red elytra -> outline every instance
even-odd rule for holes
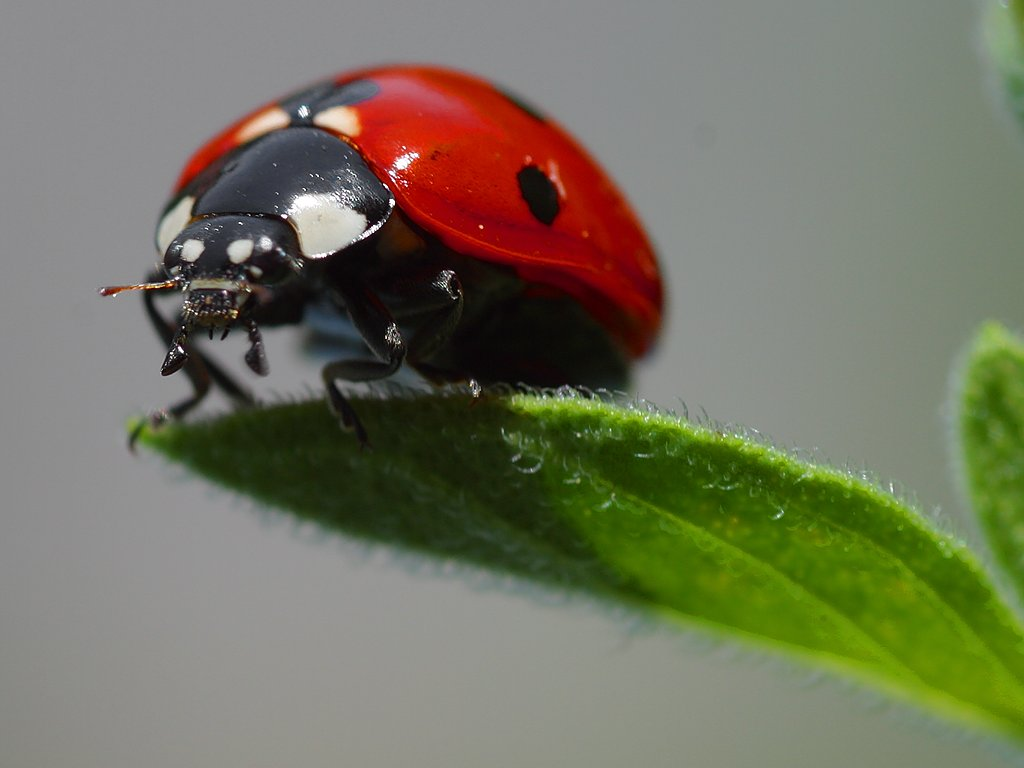
[[[513,268],[532,293],[563,292],[576,300],[635,358],[649,350],[661,325],[663,289],[653,250],[628,202],[608,176],[577,142],[557,124],[479,78],[451,70],[425,66],[388,66],[348,72],[333,79],[338,86],[360,80],[371,80],[379,89],[372,97],[349,106],[351,129],[332,131],[356,149],[376,175],[390,189],[401,212],[456,252]],[[261,124],[271,131],[277,102],[267,104],[235,122],[196,152],[187,163],[174,190],[179,191],[220,156],[259,134]],[[516,175],[526,166],[535,166],[554,184],[558,198],[557,214],[548,225],[525,208]]]

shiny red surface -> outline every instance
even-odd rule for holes
[[[427,67],[387,67],[347,73],[337,78],[338,84],[364,78],[379,84],[380,93],[351,107],[360,121],[358,135],[341,137],[357,148],[380,179],[390,187],[400,210],[455,251],[486,261],[511,266],[535,293],[563,292],[581,303],[634,357],[643,354],[652,344],[662,321],[662,284],[653,250],[624,196],[591,157],[557,123],[534,117],[484,80],[453,71]],[[553,181],[559,194],[559,213],[549,226],[532,217],[518,187],[517,174],[525,165],[536,165]],[[251,114],[218,135],[191,158],[178,182],[178,188],[235,144],[234,135]]]

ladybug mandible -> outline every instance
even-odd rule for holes
[[[654,253],[632,210],[608,176],[562,128],[517,98],[476,77],[432,66],[394,66],[351,72],[318,83],[250,113],[213,138],[187,162],[160,219],[155,240],[163,265],[141,284],[102,288],[102,295],[142,289],[148,317],[169,348],[160,371],[165,376],[183,368],[193,385],[192,396],[152,415],[154,423],[183,416],[203,399],[213,383],[237,402],[252,403],[252,396],[189,340],[196,328],[222,333],[238,325],[248,332],[247,366],[260,376],[269,372],[259,327],[300,322],[315,307],[349,319],[373,357],[332,361],[321,371],[331,408],[365,445],[366,433],[337,384],[387,378],[407,362],[431,381],[521,382],[538,386],[622,386],[629,361],[649,350],[661,323],[662,286]],[[170,324],[155,306],[154,293],[184,292],[179,321]]]

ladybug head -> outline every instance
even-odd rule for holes
[[[261,286],[276,284],[295,271],[298,243],[293,227],[279,219],[263,216],[215,216],[197,220],[185,227],[170,243],[165,252],[162,266],[165,272],[187,295],[182,311],[183,324],[210,328],[230,326],[241,317],[252,294]]]
[[[267,369],[261,338],[255,321],[249,316],[255,304],[254,297],[265,287],[272,286],[297,272],[299,247],[295,230],[287,223],[274,217],[243,215],[219,215],[198,219],[187,225],[170,243],[165,251],[162,267],[168,279],[164,281],[100,289],[103,295],[113,295],[124,290],[155,290],[178,289],[186,294],[182,307],[180,323],[161,369],[163,376],[180,370],[189,357],[183,346],[194,328],[208,328],[211,338],[215,329],[222,329],[222,339],[237,322],[247,326],[252,346],[245,358],[249,368],[264,376]]]

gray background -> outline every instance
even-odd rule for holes
[[[758,428],[778,440],[899,479],[954,530],[976,539],[963,515],[946,447],[949,367],[978,322],[989,315],[1021,323],[1024,161],[1013,133],[994,111],[977,56],[976,6],[957,2],[823,3],[812,0],[618,3],[452,0],[429,2],[101,2],[6,4],[0,19],[0,205],[3,374],[0,559],[0,766],[352,766],[998,765],[993,753],[866,693],[743,650],[709,644],[702,635],[639,628],[599,610],[426,567],[301,529],[124,449],[123,420],[185,393],[185,380],[158,377],[162,354],[133,299],[100,300],[95,286],[138,279],[154,260],[150,239],[156,212],[188,151],[250,106],[326,73],[386,59],[453,63],[500,80],[554,112],[604,161],[643,214],[663,257],[672,310],[658,355],[638,371],[638,392],[671,408],[679,397],[717,418]],[[317,379],[285,334],[269,339],[274,374],[263,390],[292,391]]]

